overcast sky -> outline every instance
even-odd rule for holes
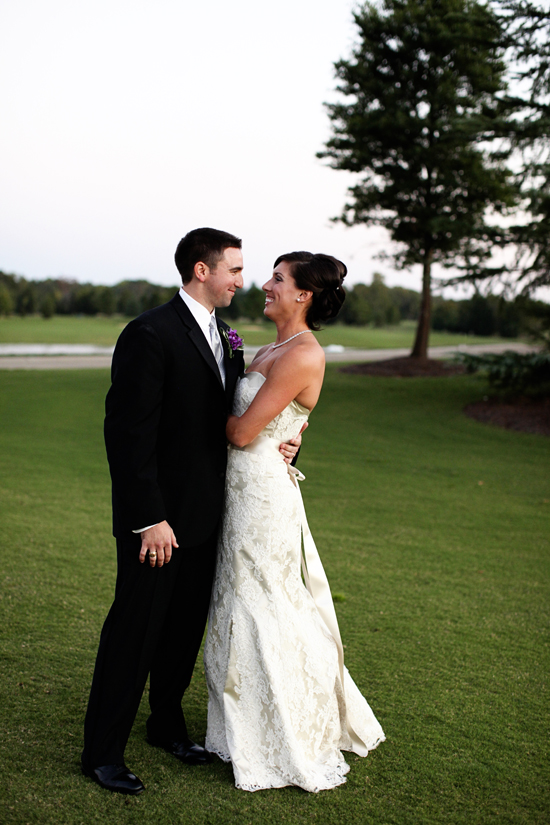
[[[348,282],[370,282],[374,270],[384,273],[390,285],[420,286],[420,268],[397,273],[389,263],[372,260],[378,252],[391,249],[384,230],[332,225],[329,219],[341,212],[352,176],[332,170],[314,156],[331,133],[323,102],[334,97],[333,61],[348,56],[355,37],[351,0],[278,0],[277,4],[254,0],[92,0],[5,0],[0,11],[1,128],[0,133],[0,269],[35,279],[63,276],[103,284],[142,278],[162,284],[178,283],[172,255],[181,236],[194,227],[207,225],[231,231],[243,238],[246,283],[266,281],[276,255],[298,248],[330,253],[344,260],[349,268]]]

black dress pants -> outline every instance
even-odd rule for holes
[[[89,768],[124,762],[124,752],[149,673],[151,715],[146,722],[149,737],[177,741],[187,738],[187,730],[181,704],[183,695],[190,682],[206,624],[215,565],[217,534],[217,527],[207,541],[198,546],[173,548],[172,560],[161,568],[139,563],[140,535],[133,535],[127,540],[117,540],[118,570],[114,601],[102,630],[85,723],[83,761]]]

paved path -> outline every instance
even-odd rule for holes
[[[110,369],[113,347],[96,347],[89,345],[42,345],[4,344],[0,347],[0,369],[15,370],[58,369]],[[406,356],[410,353],[410,348],[364,350],[330,346],[325,349],[327,362],[360,362],[377,361]],[[458,352],[467,352],[475,354],[490,353],[498,353],[508,350],[525,353],[532,351],[537,348],[523,343],[510,343],[508,344],[481,344],[435,347],[429,348],[429,357],[434,358],[447,358]],[[259,347],[245,347],[245,358],[249,364]]]
[[[511,343],[507,344],[480,344],[430,347],[428,353],[430,358],[439,359],[451,358],[456,352],[467,352],[472,354],[499,353],[510,350],[522,353],[528,353],[538,348],[522,343]],[[409,356],[411,347],[405,348],[365,350],[345,348],[343,352],[336,352],[330,347],[325,348],[327,362],[361,362],[378,361]]]
[[[111,356],[68,356],[22,356],[8,357],[0,356],[0,369],[9,370],[39,370],[62,369],[109,369],[111,365]]]

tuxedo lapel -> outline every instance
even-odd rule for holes
[[[191,312],[178,293],[171,301],[176,311],[186,327],[188,336],[203,358],[208,366],[214,372],[223,390],[223,384],[217,363],[211,348],[203,333]],[[224,350],[224,358],[226,358],[225,349]]]
[[[219,331],[224,353],[224,362],[226,378],[225,386],[226,396],[231,400],[237,378],[244,372],[244,358],[242,350],[229,351],[230,345],[227,335],[229,328],[224,321],[217,320]]]

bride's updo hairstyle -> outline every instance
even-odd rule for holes
[[[298,289],[309,291],[313,293],[312,302],[307,312],[305,320],[309,328],[313,330],[319,330],[321,323],[336,317],[345,299],[345,293],[342,283],[347,273],[347,268],[341,261],[329,255],[298,251],[279,256],[275,262],[274,269],[283,261],[290,265],[290,271]]]

